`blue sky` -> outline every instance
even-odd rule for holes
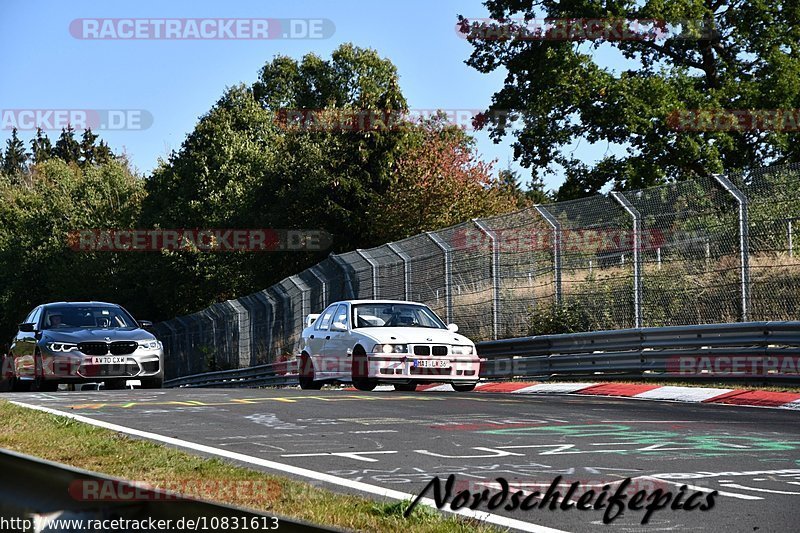
[[[455,32],[456,16],[485,17],[488,13],[479,0],[407,0],[403,2],[343,0],[295,0],[291,2],[267,0],[189,1],[139,0],[135,2],[0,0],[0,49],[4,51],[3,80],[0,84],[0,109],[141,109],[153,115],[151,127],[136,131],[99,131],[116,152],[126,152],[139,172],[148,173],[174,149],[178,149],[185,136],[230,85],[254,82],[260,67],[278,53],[298,58],[311,51],[325,58],[344,41],[375,49],[384,57],[389,58],[399,69],[401,87],[412,109],[482,109],[490,104],[491,95],[502,87],[503,71],[484,76],[465,64],[472,47]],[[70,22],[79,18],[296,18],[331,19],[336,28],[332,38],[309,40],[85,40],[73,38],[69,30]],[[493,143],[486,132],[477,132],[478,148],[484,160],[498,159],[497,168],[504,168],[513,155],[509,139],[498,145]],[[606,150],[582,144],[575,155],[588,161],[601,155]],[[561,180],[556,176],[545,179],[546,188],[556,188]],[[529,172],[512,163],[521,173],[524,182],[529,181]],[[11,132],[0,129],[2,146]],[[20,134],[27,141],[34,133],[27,131]],[[57,130],[48,134],[57,138]]]

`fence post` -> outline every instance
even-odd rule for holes
[[[372,299],[378,299],[378,274],[377,270],[378,266],[376,262],[362,249],[357,249],[356,252],[357,254],[370,264],[372,273]]]
[[[793,259],[793,219],[789,218],[788,221],[788,229],[787,227],[788,235],[788,245],[789,257]]]
[[[311,274],[320,282],[322,293],[322,309],[326,308],[328,304],[328,299],[327,284],[324,275],[317,272],[319,264],[313,266],[308,269]]]
[[[750,295],[749,241],[748,212],[748,201],[746,195],[725,176],[721,174],[713,174],[713,176],[721,186],[735,198],[739,206],[739,234],[740,240],[739,244],[740,258],[741,300],[741,321],[744,322],[748,321]]]
[[[641,217],[640,213],[625,197],[621,192],[612,191],[611,195],[633,219],[633,260],[634,278],[633,282],[634,300],[634,328],[641,328],[643,320],[642,313],[642,275],[641,268],[642,264],[641,249]]]
[[[251,344],[250,331],[251,333],[250,322],[251,318],[248,310],[237,300],[228,300],[227,303],[233,309],[237,316],[238,340],[238,368],[245,368],[250,366],[251,360]]]
[[[445,295],[446,321],[450,324],[453,320],[452,289],[452,259],[450,246],[437,234],[433,232],[426,232],[426,235],[442,250],[444,258],[445,284]]]
[[[356,297],[349,272],[347,263],[339,256],[335,253],[331,253],[330,257],[341,269],[345,277],[345,285],[347,290],[348,298],[355,299]]]
[[[492,246],[492,251],[491,272],[493,293],[492,304],[493,326],[493,339],[499,339],[500,319],[500,298],[499,267],[499,244],[495,232],[483,222],[476,218],[471,221],[491,240]]]
[[[304,324],[305,318],[310,312],[310,288],[298,275],[294,275],[287,278],[301,293],[301,318],[300,322]]]
[[[404,296],[405,300],[409,301],[411,300],[410,281],[410,257],[404,252],[394,243],[390,243],[386,245],[393,252],[403,261],[404,269]]]
[[[545,220],[551,227],[553,231],[553,252],[554,274],[555,292],[556,302],[559,307],[562,302],[562,285],[561,272],[562,268],[561,237],[561,223],[543,206],[538,204],[534,206],[536,210]]]

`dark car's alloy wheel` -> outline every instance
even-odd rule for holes
[[[58,381],[46,380],[44,377],[44,370],[42,356],[38,352],[35,356],[35,376],[33,381],[30,386],[30,390],[36,392],[55,392],[58,388]]]

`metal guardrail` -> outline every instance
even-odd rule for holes
[[[12,529],[34,531],[76,531],[83,528],[73,521],[82,521],[83,526],[107,521],[103,531],[153,530],[153,524],[146,527],[121,527],[134,521],[140,524],[151,524],[171,520],[170,527],[154,526],[164,530],[193,529],[188,521],[199,525],[198,529],[218,529],[213,524],[231,523],[235,520],[251,529],[259,530],[266,524],[274,526],[273,516],[235,507],[186,497],[132,482],[109,477],[10,451],[0,449],[0,518],[11,524]],[[328,532],[337,530],[311,525],[277,516],[280,531],[304,532]],[[62,522],[50,522],[48,528],[43,528],[51,518]]]
[[[800,357],[800,322],[751,322],[742,323],[643,328],[558,335],[535,336],[477,343],[478,352],[484,360],[480,377],[488,379],[507,379],[519,377],[548,378],[562,376],[593,376],[658,377],[725,380],[746,378],[790,380],[800,378],[800,370],[796,364]]]
[[[230,388],[245,388],[265,386],[298,385],[297,361],[281,362],[238,369],[210,372],[191,375],[165,381],[164,386],[169,388],[184,387]]]
[[[738,380],[744,378],[759,380],[792,380],[800,378],[800,322],[750,322],[740,323],[644,328],[524,337],[477,343],[477,350],[482,359],[481,378],[488,380],[523,378],[547,379],[560,376],[574,376],[644,378],[664,377],[690,379]],[[198,374],[171,380],[164,384],[168,387],[244,387],[297,385],[297,365],[296,360],[242,369]],[[733,356],[738,357],[739,372],[731,366],[731,372],[703,372],[703,364],[695,364],[693,372],[691,362],[706,357],[705,363],[717,364]],[[780,363],[784,357],[796,357],[786,373]],[[773,360],[780,361],[776,368],[769,368]],[[758,369],[754,376],[753,365]]]

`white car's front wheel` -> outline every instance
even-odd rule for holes
[[[315,371],[311,358],[308,354],[304,353],[300,356],[298,378],[300,387],[304,390],[319,390],[322,386],[322,382],[315,381]]]
[[[354,387],[361,391],[371,391],[375,389],[377,385],[377,380],[369,377],[369,363],[366,353],[362,347],[358,346],[353,351],[351,373],[351,379]]]
[[[478,383],[468,383],[460,384],[452,383],[451,385],[455,392],[469,392],[474,390],[477,384]]]

